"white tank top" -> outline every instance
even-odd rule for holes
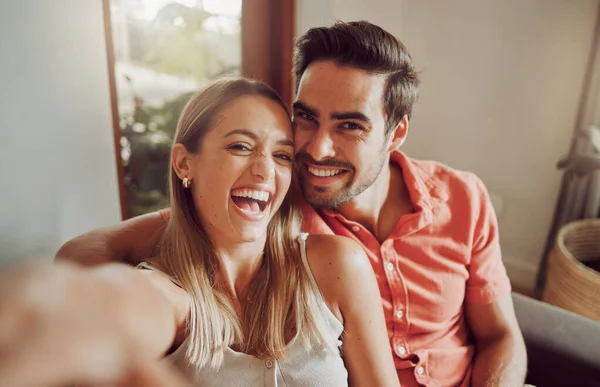
[[[264,359],[259,359],[251,355],[235,351],[230,348],[225,349],[223,365],[216,371],[209,367],[197,368],[190,365],[185,356],[188,343],[187,338],[168,358],[198,387],[338,387],[348,387],[348,374],[339,352],[317,350],[309,352],[297,341],[287,348],[287,356],[286,360]],[[340,321],[335,317],[322,299],[322,306],[321,310],[328,324],[325,330],[328,339],[338,343],[338,348],[342,345],[340,338],[344,328]],[[306,258],[306,239],[308,234],[302,233],[298,239],[301,246],[302,259],[312,281],[315,281]],[[143,268],[151,268],[144,264]]]

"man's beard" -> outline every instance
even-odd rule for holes
[[[317,209],[333,209],[341,206],[350,201],[370,187],[376,181],[380,174],[384,165],[387,156],[382,152],[378,152],[381,156],[377,163],[373,164],[363,177],[354,182],[356,170],[352,164],[333,159],[317,162],[306,152],[299,152],[296,156],[297,168],[304,168],[298,173],[300,186],[304,197],[307,202]],[[342,167],[350,174],[349,179],[345,186],[332,193],[328,187],[318,187],[312,186],[305,181],[308,173],[304,161],[307,161],[314,165],[333,167]]]

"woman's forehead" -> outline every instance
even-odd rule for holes
[[[263,96],[243,96],[236,99],[225,105],[217,115],[217,120],[212,131],[222,135],[232,130],[241,129],[254,133],[260,137],[270,137],[278,135],[282,137],[292,137],[292,128],[290,118],[287,113],[280,104]]]

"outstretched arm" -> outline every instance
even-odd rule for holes
[[[189,308],[189,300],[185,292],[171,283],[166,275],[156,272],[137,270],[122,264],[112,264],[91,269],[87,269],[68,263],[51,264],[36,262],[17,266],[4,273],[0,281],[0,385],[13,386],[46,386],[72,384],[96,384],[113,383],[135,377],[132,373],[142,364],[154,364],[173,344],[177,332],[183,329]]]

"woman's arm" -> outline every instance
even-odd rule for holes
[[[395,368],[388,338],[380,295],[373,271],[365,252],[358,244],[347,238],[336,236],[316,235],[308,238],[308,259],[315,278],[328,305],[341,319],[344,325],[343,346],[344,361],[349,374],[349,386],[400,386]]]
[[[43,386],[74,384],[100,384],[126,380],[139,364],[154,364],[172,345],[178,331],[184,327],[189,307],[188,294],[170,282],[167,276],[159,272],[136,270],[125,265],[114,264],[88,269],[67,263],[49,264],[36,262],[17,266],[4,273],[0,279],[0,385]]]

